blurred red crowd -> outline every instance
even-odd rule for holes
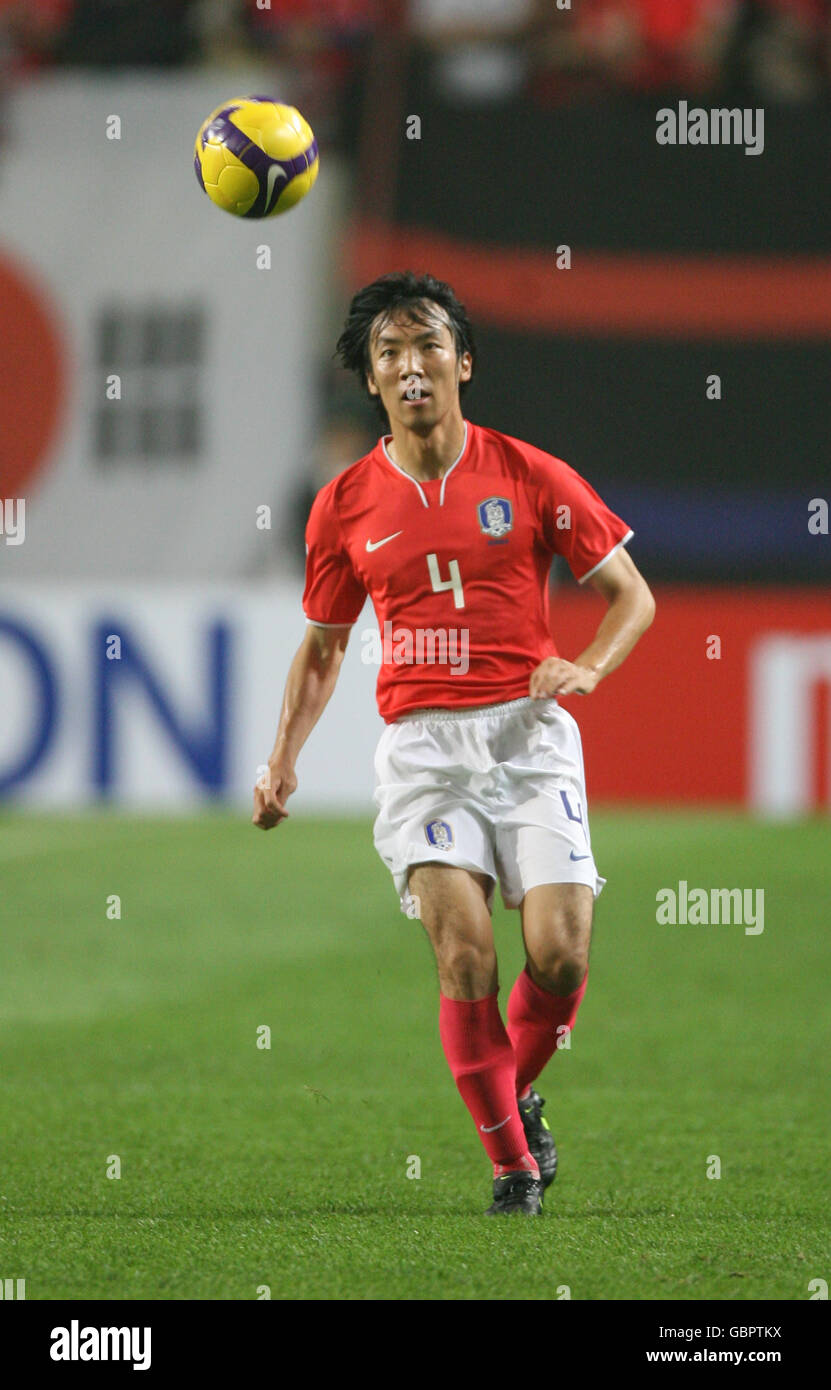
[[[508,50],[526,91],[543,104],[567,99],[575,89],[613,88],[647,91],[673,85],[702,90],[715,85],[730,66],[751,72],[772,97],[809,98],[825,87],[831,41],[830,0],[574,0],[571,8],[560,8],[559,0],[221,0],[0,0],[0,69],[18,76],[48,63],[89,65],[223,62],[228,56],[305,63],[322,83],[336,86],[345,82],[372,38],[396,33],[438,66],[448,65],[448,82],[464,81],[464,55]],[[499,64],[491,65],[499,98]]]

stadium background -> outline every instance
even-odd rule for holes
[[[760,967],[739,927],[659,944],[654,892],[680,880],[767,888],[766,964],[772,997],[785,969],[811,991],[828,870],[827,816],[831,805],[831,539],[816,519],[831,496],[828,450],[831,233],[828,6],[818,0],[596,0],[564,8],[531,0],[272,0],[272,4],[85,0],[5,0],[0,6],[0,320],[0,496],[6,499],[0,559],[0,766],[7,958],[3,1020],[20,1047],[18,1137],[29,1136],[36,1056],[20,1040],[41,1028],[94,1027],[184,985],[176,941],[215,1001],[249,915],[275,894],[274,938],[242,952],[257,976],[280,973],[270,1012],[300,1030],[290,1049],[288,1095],[347,1085],[356,1071],[330,1062],[351,1018],[345,1000],[312,1072],[304,1070],[300,1005],[287,1003],[281,951],[297,921],[320,950],[291,986],[313,1011],[338,968],[343,934],[358,933],[353,969],[419,970],[419,1003],[389,1020],[403,1058],[434,1032],[429,965],[407,938],[370,840],[375,668],[361,661],[372,608],[359,619],[333,701],[301,756],[291,821],[275,836],[242,838],[255,778],[270,749],[288,663],[302,636],[302,526],[316,488],[375,443],[375,414],[331,358],[351,292],[381,272],[411,266],[451,281],[473,319],[480,353],[464,414],[567,459],[635,529],[630,551],[657,594],[657,621],[628,662],[590,700],[569,702],[583,733],[591,802],[627,929],[614,947],[618,986],[667,949],[667,969],[720,979],[736,1037],[765,1036],[766,998],[737,1001]],[[276,222],[238,224],[209,206],[190,171],[194,132],[223,97],[269,90],[303,110],[322,145],[320,180],[302,205]],[[765,109],[764,148],[658,146],[654,113],[679,101]],[[553,633],[566,656],[585,645],[603,606],[554,566]],[[89,923],[107,894],[120,894],[136,930],[128,949],[100,942]],[[661,1000],[652,1043],[684,1063],[700,1003],[691,982],[675,1040]],[[431,1052],[425,1082],[447,1106],[447,1144],[476,1163],[450,1085]],[[671,1287],[589,1282],[589,1297],[701,1297],[680,1272]],[[789,1005],[812,1020],[796,1076],[829,1030],[827,1000]],[[106,1296],[194,1297],[148,1275]],[[79,1288],[77,1264],[57,1275],[46,1260],[38,1297]],[[436,1295],[400,1286],[392,1296],[484,1296],[461,1276]],[[742,1090],[741,1053],[728,1029],[725,1085]],[[219,1275],[194,1296],[254,1297]],[[783,1102],[796,1083],[784,1062],[765,1084]],[[743,1296],[803,1297],[760,1278]],[[320,1289],[313,1265],[283,1296]],[[804,1134],[816,1135],[816,1099],[804,1094]],[[595,1069],[607,1055],[598,1001]],[[379,1296],[363,1264],[356,1296]],[[104,1296],[88,1268],[80,1287]],[[379,1001],[356,984],[365,1011]],[[25,501],[25,538],[13,532]]]

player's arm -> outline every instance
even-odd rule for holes
[[[324,627],[309,623],[305,637],[294,658],[288,674],[279,723],[273,750],[268,761],[268,786],[255,786],[253,824],[268,830],[289,816],[284,803],[297,788],[297,780],[294,770],[297,756],[333,693],[351,630],[350,626]]]
[[[608,607],[592,642],[573,662],[558,658],[548,658],[536,667],[530,678],[529,693],[534,699],[574,693],[587,694],[594,690],[600,680],[620,665],[652,622],[656,607],[653,595],[625,548],[620,547],[588,580],[607,602]]]

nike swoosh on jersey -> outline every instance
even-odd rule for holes
[[[480,1128],[483,1132],[488,1133],[493,1132],[504,1126],[511,1118],[511,1113],[500,1123],[491,1127],[487,1127],[480,1124]]]
[[[375,542],[368,540],[366,542],[366,548],[367,552],[371,552],[384,545],[401,534],[402,534],[402,530]]]
[[[576,855],[572,849],[570,855],[570,859],[575,862],[588,858],[590,854]]]

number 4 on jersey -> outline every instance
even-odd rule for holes
[[[449,560],[449,571],[450,577],[447,581],[441,579],[437,556],[434,552],[426,556],[433,591],[437,593],[449,590],[453,592],[455,607],[459,609],[464,607],[464,597],[458,561],[454,559]]]

